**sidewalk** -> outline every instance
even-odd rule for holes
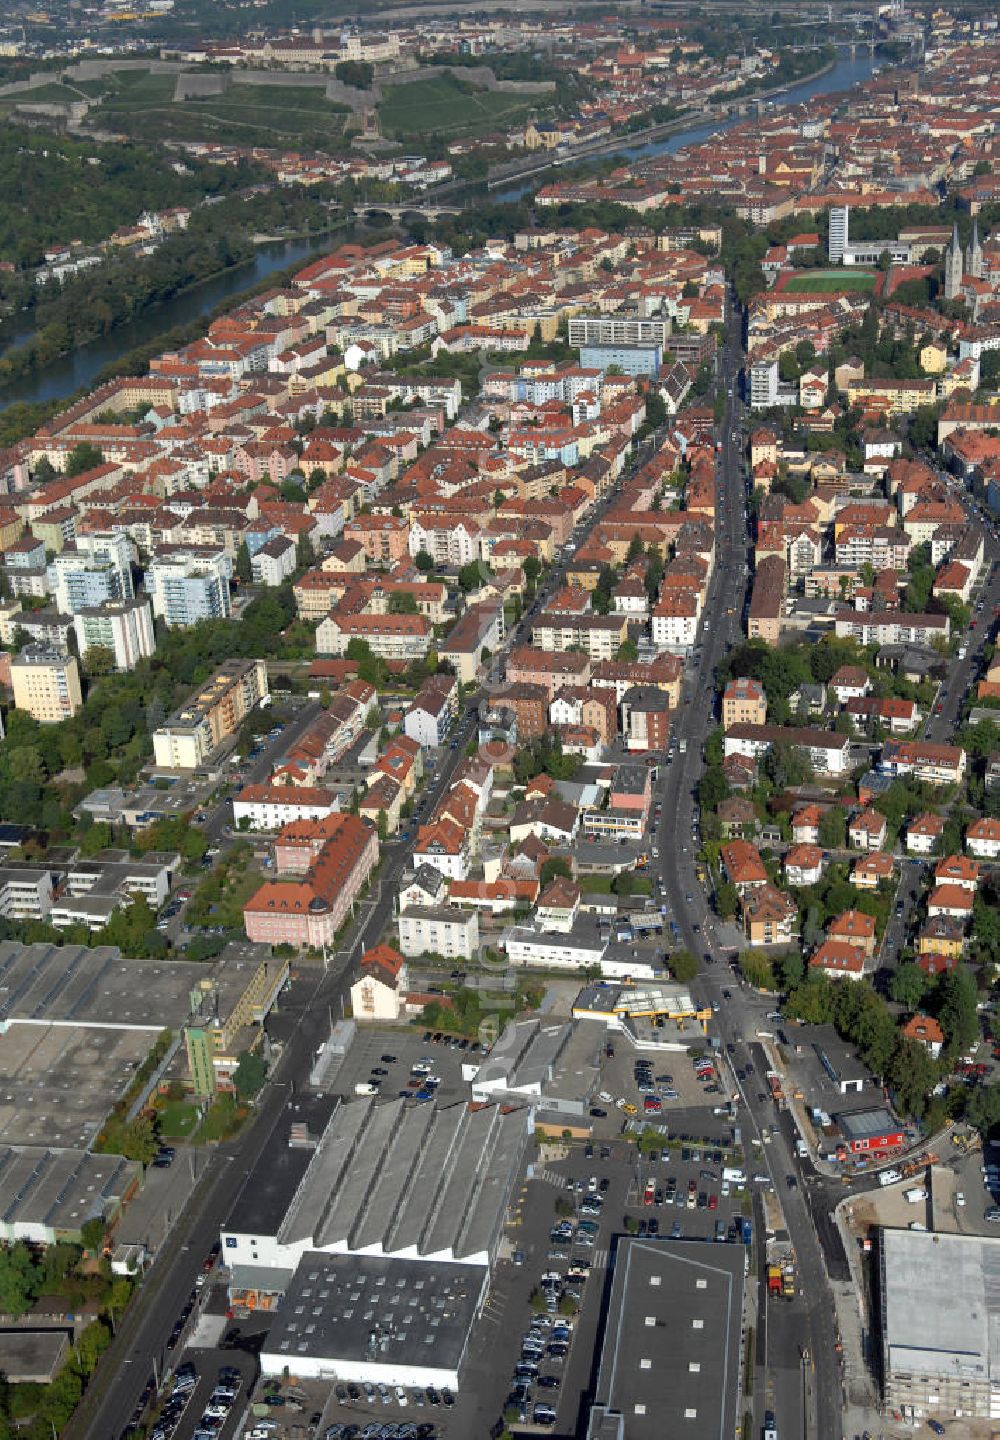
[[[836,1315],[837,1331],[841,1346],[840,1366],[844,1411],[844,1433],[848,1438],[869,1431],[874,1435],[884,1423],[879,1394],[872,1368],[875,1358],[872,1347],[879,1343],[866,1308],[866,1294],[860,1250],[847,1225],[843,1209],[851,1200],[847,1197],[836,1206],[835,1219],[852,1277],[851,1283],[830,1281]]]

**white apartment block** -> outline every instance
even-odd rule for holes
[[[416,958],[429,952],[439,954],[448,959],[471,960],[477,952],[479,943],[479,925],[477,912],[451,908],[440,909],[423,907],[412,907],[401,912],[398,918],[400,952],[408,958]]]
[[[142,659],[150,658],[155,653],[156,643],[150,603],[147,597],[141,596],[131,599],[109,601],[103,605],[84,608],[74,616],[74,626],[79,652],[83,657],[89,649],[98,648],[108,650],[114,655],[116,670],[131,672]]]

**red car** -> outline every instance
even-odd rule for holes
[[[658,1114],[662,1112],[662,1103],[660,1099],[656,1097],[647,1095],[644,1099],[643,1104],[644,1113],[649,1114]]]
[[[717,1194],[713,1193],[709,1195],[708,1206],[709,1210],[716,1210],[718,1206],[718,1198]]]

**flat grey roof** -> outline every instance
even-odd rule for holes
[[[883,1341],[887,1373],[899,1372],[995,1382],[1000,1376],[1000,1238],[882,1229],[881,1234]]]
[[[109,1028],[99,1031],[71,1025],[13,1024],[5,1031],[0,1049],[0,1144],[86,1149],[92,1144],[112,1104],[119,1099],[133,1082],[137,1066],[147,1058],[154,1036],[150,1029]]]
[[[623,1238],[618,1242],[612,1289],[604,1330],[590,1436],[603,1436],[608,1415],[622,1415],[627,1440],[661,1440],[664,1435],[690,1434],[701,1440],[730,1440],[737,1429],[745,1252],[741,1244]]]
[[[276,1233],[314,1157],[316,1148],[339,1102],[336,1096],[325,1095],[297,1095],[288,1102],[267,1144],[249,1174],[230,1214],[225,1228],[241,1233],[253,1233],[256,1229],[265,1234]],[[299,1127],[300,1143],[290,1144],[293,1127]]]
[[[488,1284],[488,1267],[445,1263],[429,1266],[419,1261],[381,1257],[338,1256],[308,1251],[302,1258],[277,1313],[264,1351],[273,1363],[294,1370],[297,1357],[330,1362],[366,1362],[457,1371],[465,1355],[469,1336]]]
[[[509,1022],[478,1070],[475,1085],[502,1085],[506,1090],[524,1089],[544,1084],[552,1078],[555,1065],[570,1037],[571,1026],[567,1024],[543,1025],[536,1019]]]
[[[43,1382],[53,1375],[64,1359],[69,1347],[69,1333],[62,1328],[41,1331],[11,1330],[0,1332],[0,1369],[10,1382],[29,1381]]]
[[[600,959],[607,947],[605,941],[600,938],[595,925],[588,923],[589,918],[582,920],[577,920],[570,932],[552,931],[535,929],[530,926],[513,926],[507,934],[516,941],[536,941],[550,949],[589,950]]]
[[[889,1111],[883,1107],[875,1107],[848,1112],[837,1111],[834,1118],[846,1138],[853,1140],[883,1135],[901,1130],[902,1124],[893,1118]]]
[[[190,1016],[190,991],[215,972],[213,965],[172,961],[123,959],[117,947],[37,944],[25,946],[14,942],[0,942],[0,1020],[150,1029],[181,1028]]]

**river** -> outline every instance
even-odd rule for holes
[[[823,74],[794,84],[774,99],[775,106],[794,105],[814,97],[847,90],[870,77],[874,68],[872,59],[866,51],[854,58],[842,54],[832,68]],[[624,143],[599,157],[605,159],[612,155],[630,160],[674,153],[686,146],[699,144],[710,136],[744,122],[748,116],[731,116],[705,122],[679,130],[664,138],[631,145]],[[536,173],[528,181],[490,197],[499,203],[515,201],[539,187],[543,180]]]
[[[260,245],[254,259],[185,290],[169,303],[152,308],[131,321],[61,357],[42,369],[8,384],[0,392],[0,411],[17,402],[37,403],[67,397],[92,384],[102,369],[129,351],[147,343],[176,326],[192,322],[211,312],[229,297],[251,287],[271,274],[323,251],[332,236],[319,236]],[[809,98],[851,88],[871,75],[874,64],[865,51],[855,58],[842,55],[830,71],[792,86],[774,101],[781,105],[798,103]],[[734,117],[697,124],[659,140],[620,146],[614,153],[631,159],[673,152],[741,122],[744,117]],[[512,201],[537,188],[540,180],[536,175],[528,182],[490,198],[498,201]],[[347,238],[347,231],[338,231],[337,242]]]
[[[347,237],[345,229],[304,238],[260,244],[253,259],[189,287],[167,303],[150,308],[132,320],[56,359],[43,369],[23,376],[0,389],[0,410],[16,402],[43,402],[66,397],[91,384],[103,368],[133,349],[147,343],[176,326],[187,324],[207,315],[228,298],[254,286],[269,275],[318,254]]]

